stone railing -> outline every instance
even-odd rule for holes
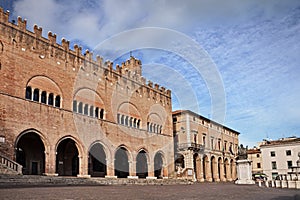
[[[274,180],[260,181],[261,180],[257,181],[259,187],[266,186],[266,187],[281,188],[296,189],[300,189],[300,180]]]
[[[204,150],[204,146],[202,144],[192,143],[181,143],[180,145],[179,143],[177,149],[179,150],[183,150],[190,149],[196,151],[202,151]]]
[[[22,174],[22,165],[18,164],[17,162],[13,161],[10,159],[2,155],[0,155],[0,164],[18,173],[18,174]]]

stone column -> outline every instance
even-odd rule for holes
[[[56,172],[56,155],[55,146],[48,146],[50,147],[46,147],[45,154],[45,171],[44,175],[49,176],[58,176],[58,174]]]
[[[226,169],[226,175],[227,181],[232,181],[232,178],[230,166],[229,162],[228,161],[225,165]]]
[[[220,165],[220,171],[219,169],[220,173],[220,181],[226,181],[224,174],[224,164],[223,160],[221,160],[219,167]]]
[[[154,172],[154,163],[148,163],[148,177],[147,175],[146,179],[155,179],[158,178],[153,175],[155,175]]]
[[[236,180],[237,177],[236,172],[236,166],[235,161],[233,161],[232,166],[231,172],[233,172],[231,174],[232,180]]]
[[[117,178],[117,176],[115,176],[114,171],[114,159],[110,160],[111,159],[106,159],[107,167],[107,176],[106,174],[105,178]]]
[[[206,177],[206,181],[211,182],[212,182],[212,178],[211,163],[209,159],[208,159],[205,164],[205,169]]]
[[[204,182],[203,165],[203,161],[204,162],[202,157],[200,157],[199,160],[200,163],[198,164],[200,165],[199,168],[200,171],[198,180],[201,182]]]
[[[84,154],[85,155],[78,156],[79,160],[79,175],[78,173],[77,177],[90,177],[90,175],[88,175],[88,155]]]
[[[133,161],[128,161],[129,165],[129,174],[128,178],[130,178],[137,179],[138,177],[136,174],[136,161],[135,160]]]
[[[213,174],[212,175],[215,182],[219,182],[220,181],[218,171],[218,162],[215,158],[215,161],[212,163],[213,167]]]

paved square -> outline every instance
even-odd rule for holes
[[[224,200],[228,199],[233,200],[248,200],[252,199],[259,200],[300,200],[300,190],[268,188],[263,187],[261,188],[255,185],[235,185],[231,183],[201,183],[203,184],[185,185],[142,186],[136,185],[110,186],[83,186],[49,187],[38,187],[16,188],[4,188],[0,189],[0,199],[80,199],[120,199],[124,200],[128,199],[166,199],[170,200],[181,199],[195,199],[214,200],[219,199]]]

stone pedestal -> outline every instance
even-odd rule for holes
[[[251,161],[249,160],[238,160],[237,163],[237,172],[238,180],[234,182],[236,183],[234,184],[255,184],[255,183],[252,179],[251,165]]]

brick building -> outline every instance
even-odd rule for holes
[[[171,91],[143,79],[141,62],[133,57],[120,65],[114,67],[112,62],[104,62],[98,55],[95,60],[92,53],[88,51],[82,54],[82,48],[76,45],[71,51],[68,40],[63,39],[59,45],[56,41],[56,35],[49,32],[47,38],[42,37],[42,28],[35,25],[32,33],[26,29],[26,21],[19,18],[15,24],[9,22],[9,13],[4,11],[0,8],[0,141],[0,154],[23,165],[23,174],[34,174],[113,177],[150,178],[171,177],[174,171],[174,158],[171,95]]]
[[[202,182],[203,181],[231,181],[236,179],[236,162],[235,157],[237,156],[238,146],[238,138],[239,132],[236,131],[188,110],[173,111],[174,150],[175,152],[175,164],[177,175],[184,178],[195,179]]]

